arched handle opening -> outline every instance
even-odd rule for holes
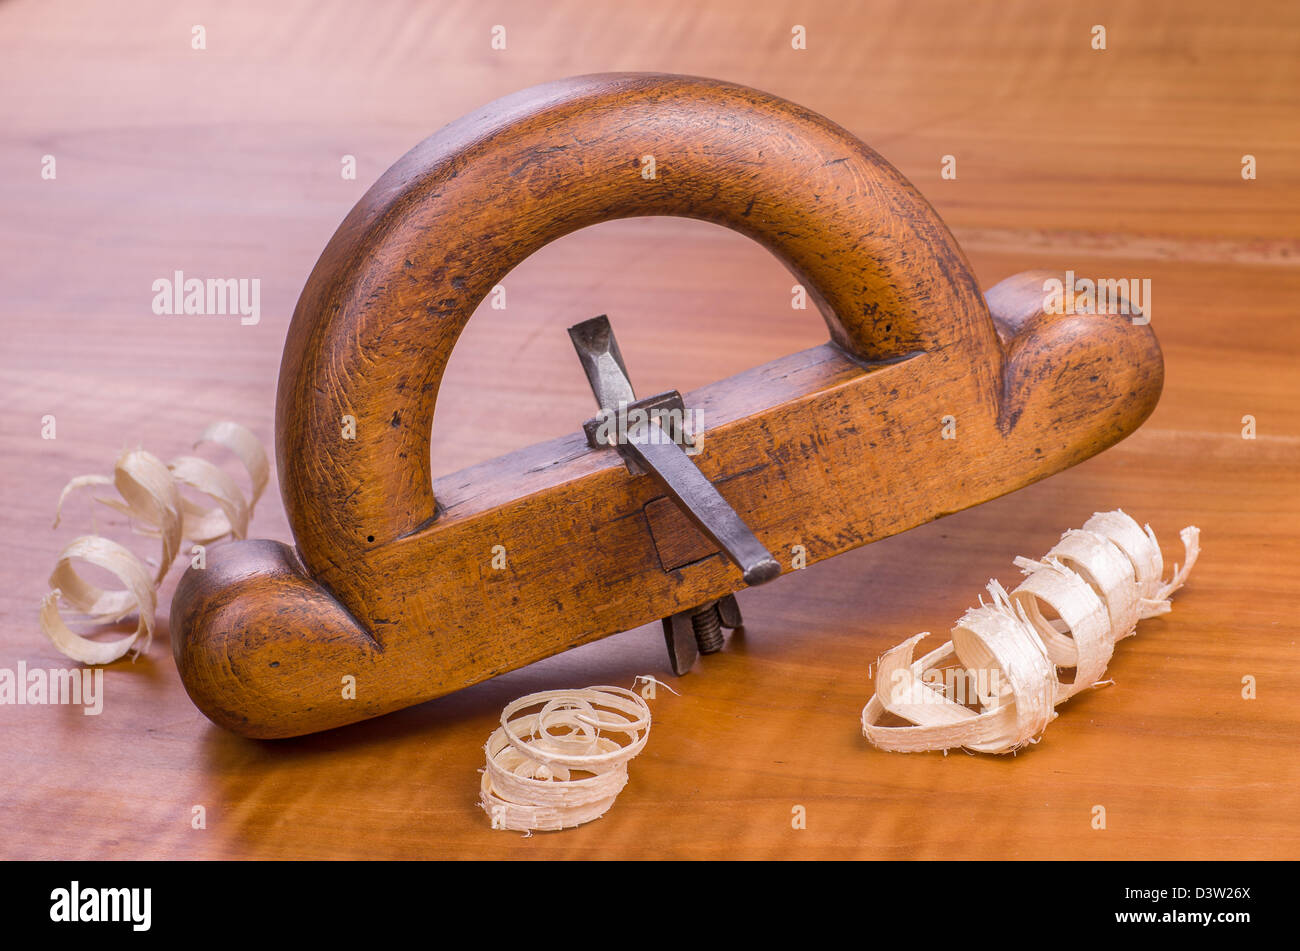
[[[444,128],[400,159],[358,203],[328,244],[297,305],[282,361],[277,408],[277,450],[286,509],[303,560],[318,575],[348,556],[409,534],[436,518],[428,451],[438,388],[454,343],[478,304],[513,267],[541,246],[585,226],[623,217],[665,215],[704,219],[746,234],[775,253],[807,288],[826,320],[833,340],[862,362],[887,361],[925,350],[965,363],[994,411],[1003,355],[986,305],[961,251],[931,206],[895,168],[845,130],[811,111],[762,92],[707,79],[649,74],[608,74],[552,82],[506,97]],[[356,439],[346,439],[344,416],[354,417]]]

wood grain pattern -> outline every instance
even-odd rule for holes
[[[280,374],[276,452],[297,553],[252,542],[223,546],[180,581],[171,609],[174,655],[190,696],[216,723],[253,738],[281,738],[336,727],[428,700],[580,644],[709,603],[741,585],[735,567],[719,556],[665,570],[642,511],[663,490],[649,476],[630,477],[615,452],[588,450],[576,434],[449,477],[463,488],[435,497],[428,459],[438,386],[456,340],[481,300],[526,256],[578,228],[625,216],[671,214],[713,221],[756,239],[786,265],[828,322],[832,343],[696,390],[687,405],[706,420],[699,466],[780,561],[813,563],[1019,488],[1087,457],[1131,433],[1153,410],[1163,381],[1163,362],[1150,327],[1120,313],[1044,314],[1045,271],[1009,278],[989,294],[998,306],[990,317],[963,256],[929,205],[888,163],[833,123],[765,93],[713,80],[652,74],[609,74],[564,80],[511,95],[447,126],[399,160],[351,211],[318,262],[294,313]],[[647,154],[657,162],[653,178],[640,174]]]
[[[189,49],[192,12],[161,3],[127,18],[109,7],[15,2],[0,7],[0,48],[13,90],[0,147],[3,348],[5,538],[18,544],[0,565],[0,666],[63,664],[36,629],[35,610],[57,551],[90,523],[90,508],[69,508],[59,532],[48,530],[54,497],[68,475],[103,470],[122,446],[142,444],[166,457],[182,450],[211,416],[230,415],[272,440],[276,374],[294,302],[329,236],[375,177],[430,130],[502,94],[561,76],[615,69],[725,76],[824,113],[881,152],[931,200],[960,243],[982,288],[1029,267],[1151,279],[1166,374],[1160,405],[1136,434],[1090,460],[1020,491],[742,593],[747,629],[654,704],[655,729],[614,811],[590,827],[527,839],[492,831],[474,804],[481,747],[505,702],[531,690],[668,675],[657,624],[608,638],[403,712],[318,736],[271,743],[247,741],[211,725],[189,702],[166,650],[109,668],[102,716],[56,707],[0,707],[5,857],[1300,857],[1295,669],[1300,392],[1295,221],[1300,220],[1300,66],[1297,12],[1290,5],[946,3],[803,4],[810,49],[789,50],[789,16],[738,4],[667,4],[594,18],[585,4],[229,6],[203,13],[209,50]],[[691,391],[821,343],[826,329],[810,312],[791,312],[788,271],[747,239],[706,223],[654,218],[599,224],[544,247],[508,274],[509,307],[470,319],[442,378],[432,445],[434,479],[571,432],[592,406],[563,328],[594,313],[611,313],[639,389]],[[1070,701],[1038,747],[1016,758],[876,754],[856,732],[871,660],[916,630],[945,631],[991,577],[1010,578],[1012,556],[1045,552],[1062,529],[1119,505],[1166,538],[1191,522],[1203,527],[1203,559],[1169,617],[1146,622],[1110,664],[1117,685]],[[250,328],[216,318],[159,318],[149,312],[150,281],[179,267],[198,276],[261,276],[262,323]],[[286,515],[270,496],[252,523],[257,535],[289,541]],[[491,52],[487,30],[507,22],[511,49]],[[1088,28],[1106,23],[1111,49],[1090,51]],[[1258,181],[1239,177],[1244,152],[1259,157]],[[38,177],[44,153],[58,156],[58,180]],[[339,178],[341,155],[358,157],[357,181]],[[942,155],[958,157],[957,181],[938,177]],[[39,419],[57,415],[58,439],[41,441]],[[808,807],[808,829],[789,828],[794,803]],[[1090,828],[1092,805],[1108,808],[1107,830]],[[206,829],[191,828],[193,805],[207,806]],[[1257,699],[1241,699],[1244,675],[1258,679]],[[1258,439],[1241,439],[1245,414],[1257,420]],[[503,426],[497,400],[520,408]],[[688,359],[674,341],[699,340]]]

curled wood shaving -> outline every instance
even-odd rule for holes
[[[156,587],[145,566],[127,549],[115,542],[98,536],[81,536],[66,547],[60,556],[50,580],[54,589],[41,600],[40,625],[57,648],[68,657],[86,664],[100,665],[112,662],[134,647],[137,653],[146,651],[153,637],[156,602]],[[88,615],[116,620],[138,608],[139,620],[135,632],[116,641],[106,642],[88,640],[69,629],[59,614],[57,603],[61,594],[65,601]],[[105,592],[81,579],[70,564],[74,558],[102,567],[117,576],[125,586],[125,591]]]
[[[527,695],[503,708],[499,726],[485,744],[486,764],[482,777],[480,805],[491,819],[493,828],[521,831],[566,829],[599,818],[610,808],[627,781],[627,762],[642,750],[648,738],[651,719],[649,707],[637,693],[619,687],[601,686],[582,689],[549,691]]]
[[[1116,642],[1135,633],[1138,620],[1169,612],[1171,596],[1182,587],[1199,554],[1199,528],[1187,527],[1180,533],[1186,561],[1165,581],[1159,543],[1149,526],[1141,527],[1122,510],[1094,514],[1080,530],[1069,530],[1042,560],[1015,559],[1026,579],[1010,594],[994,579],[987,587],[992,602],[967,611],[953,629],[950,642],[914,661],[915,646],[929,632],[916,635],[880,657],[874,693],[861,714],[864,736],[879,749],[904,752],[962,748],[989,753],[1011,752],[1037,741],[1056,714],[1055,707],[1080,691],[1100,684]],[[881,724],[887,713],[912,724],[903,727]],[[955,685],[940,672],[960,674]],[[1067,669],[1075,673],[1070,681],[1060,679]]]
[[[269,480],[269,464],[264,447],[254,434],[240,424],[228,421],[219,421],[211,424],[201,433],[193,448],[208,442],[226,448],[238,456],[252,482],[252,495],[245,505],[243,495],[227,474],[201,459],[186,457],[172,461],[173,472],[177,479],[211,497],[218,503],[218,508],[205,512],[198,506],[187,501],[185,535],[200,544],[219,539],[228,534],[237,539],[246,537],[248,521]]]
[[[98,536],[79,536],[63,550],[50,577],[51,591],[41,600],[40,627],[60,651],[71,658],[89,664],[108,664],[132,650],[138,657],[152,641],[158,588],[175,559],[185,538],[202,545],[227,537],[245,538],[249,519],[269,477],[269,465],[263,445],[248,429],[236,423],[222,421],[207,426],[193,447],[209,442],[231,451],[241,460],[252,482],[252,498],[247,500],[233,478],[212,463],[194,456],[182,456],[167,464],[142,449],[123,451],[116,460],[112,477],[92,474],[71,479],[63,489],[56,505],[54,528],[60,524],[63,503],[71,493],[86,487],[114,486],[120,499],[98,497],[94,500],[129,517],[134,533],[160,539],[161,553],[156,572],[151,574],[138,557],[122,545]],[[140,618],[136,633],[112,642],[92,641],[72,631],[61,618],[58,605],[60,600],[93,623],[114,622],[135,611]],[[109,570],[121,580],[125,588],[107,592],[85,581],[72,566],[75,559]],[[182,485],[212,499],[216,504],[208,509],[181,493]]]

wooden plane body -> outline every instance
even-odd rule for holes
[[[1087,458],[1134,431],[1156,406],[1164,372],[1152,328],[1123,314],[1044,313],[1045,271],[1016,275],[982,295],[960,250],[929,204],[884,160],[829,120],[763,93],[706,79],[616,73],[561,81],[513,95],[447,127],[400,160],[364,197],[330,242],[302,294],[286,344],[277,408],[277,449],[282,491],[297,546],[250,540],[212,548],[205,569],[187,571],[172,603],[173,648],[187,691],[207,716],[228,729],[254,737],[286,737],[335,727],[425,701],[572,647],[710,602],[744,586],[740,573],[646,474],[632,474],[616,450],[590,447],[576,419],[573,433],[433,481],[428,450],[438,385],[459,331],[494,284],[529,253],[575,229],[616,217],[669,213],[713,221],[750,235],[784,260],[826,317],[831,341],[683,395],[703,423],[703,445],[693,461],[783,567],[818,561],[1015,490]],[[640,158],[656,155],[656,179],[642,178]],[[355,419],[355,439],[340,436],[344,416]],[[354,698],[340,688],[344,676],[355,677]]]

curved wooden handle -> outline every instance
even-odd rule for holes
[[[302,556],[310,571],[327,579],[343,553],[363,553],[429,525],[436,511],[430,472],[430,435],[438,387],[453,345],[477,305],[513,266],[547,243],[582,227],[621,217],[667,214],[709,220],[748,235],[775,253],[807,288],[828,322],[833,340],[863,361],[886,361],[919,351],[961,353],[993,406],[1002,358],[993,323],[963,254],[930,205],[892,166],[842,128],[815,113],[760,91],[707,79],[649,74],[609,74],[564,80],[512,94],[450,125],[409,152],[374,185],[339,228],[312,273],[292,320],[280,376],[277,413],[277,450],[286,510]],[[342,439],[343,416],[351,415],[365,438]],[[643,177],[644,156],[654,156],[655,177]]]

